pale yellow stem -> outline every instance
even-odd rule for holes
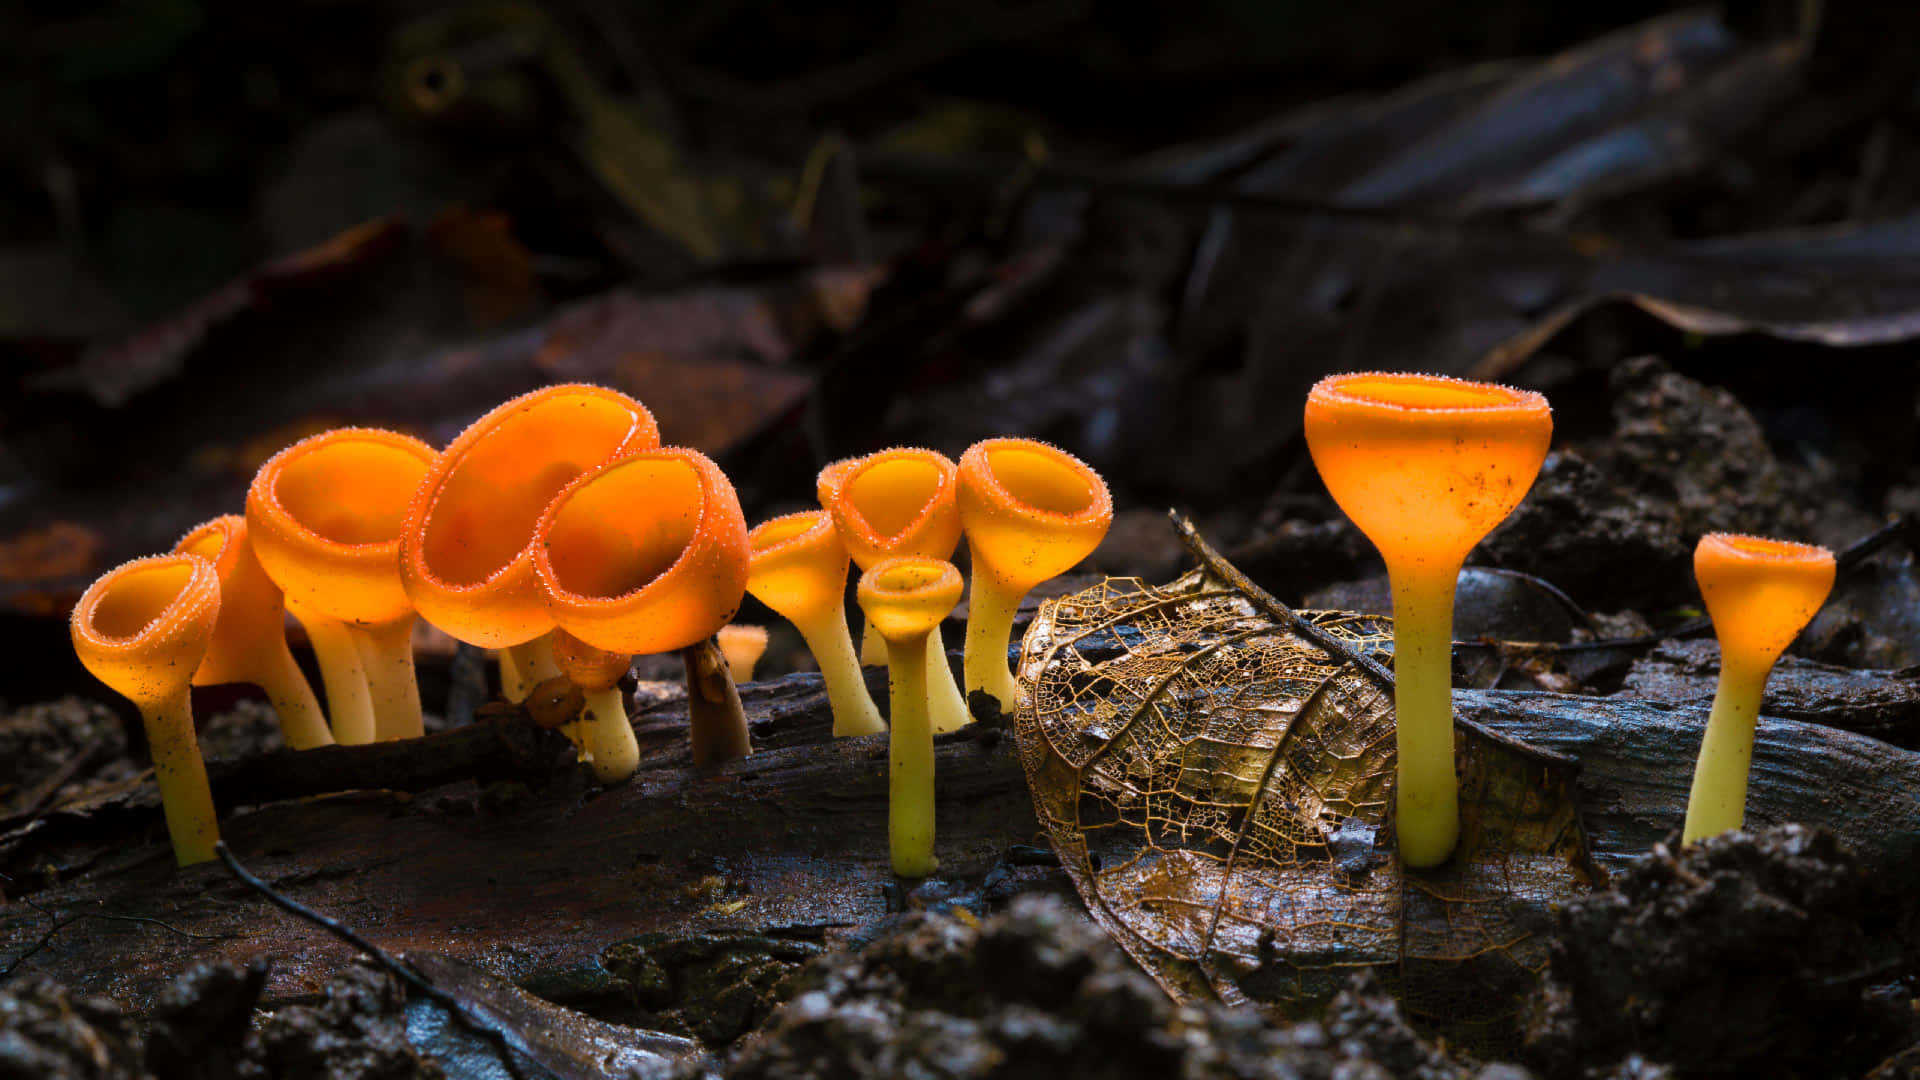
[[[879,633],[873,623],[869,619],[864,626],[860,651],[860,661],[863,666],[884,667],[888,665],[888,655],[886,641]]]
[[[1452,605],[1459,567],[1424,564],[1399,567],[1389,565],[1394,621],[1395,728],[1398,766],[1395,825],[1401,859],[1408,867],[1433,867],[1445,862],[1457,844],[1459,833],[1459,799],[1455,767],[1451,694]]]
[[[1010,715],[1016,710],[1019,698],[1019,687],[1010,670],[1007,657],[1013,620],[1024,592],[1016,592],[1000,584],[977,562],[969,589],[969,609],[963,663],[967,691],[986,691],[999,701],[1003,711]]]
[[[973,721],[965,700],[961,694],[945,648],[941,628],[937,627],[929,635],[925,651],[929,717],[933,733],[942,734],[956,731]]]
[[[638,767],[639,751],[622,692],[617,686],[584,691],[585,705],[579,721],[571,725],[570,735],[590,762],[596,777],[603,784],[615,783],[631,776]]]
[[[833,736],[838,737],[877,734],[888,729],[869,693],[854,651],[844,611],[837,607],[819,616],[795,623],[813,655],[822,675],[833,717]]]
[[[302,624],[314,649],[322,673],[334,738],[341,745],[371,744],[375,736],[374,710],[360,650],[353,635],[342,621],[299,607],[289,598],[287,608]]]
[[[376,739],[384,742],[424,735],[421,705],[412,652],[412,630],[417,618],[410,614],[392,622],[375,625],[357,625],[353,628],[362,656],[376,719]]]
[[[183,687],[178,694],[142,712],[166,822],[178,865],[185,866],[212,860],[219,833],[209,783],[197,743],[188,691]]]
[[[934,781],[935,763],[932,736],[927,707],[927,637],[890,642],[889,657],[891,724],[889,744],[889,840],[893,872],[903,877],[924,877],[936,871],[939,862],[934,853],[935,823]]]
[[[554,659],[551,632],[500,651],[500,659],[503,693],[507,700],[518,703],[537,685],[552,678],[561,677],[563,673]]]
[[[1772,664],[1759,669],[1751,664],[1724,660],[1692,782],[1682,835],[1683,844],[1742,828],[1753,744],[1764,688]]]
[[[302,750],[333,745],[334,740],[313,691],[283,639],[267,648],[268,658],[256,675],[258,684],[266,691],[278,715],[283,739],[291,749]]]

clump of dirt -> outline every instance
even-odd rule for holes
[[[600,962],[625,991],[627,1008],[595,1009],[596,1015],[634,1026],[697,1038],[709,1046],[725,1046],[760,1025],[788,995],[789,984],[804,962],[820,952],[819,945],[752,935],[698,934],[651,934],[617,944],[602,952]]]
[[[350,966],[337,974],[327,986],[322,1002],[312,1006],[298,1005],[280,1009],[264,1022],[250,1040],[250,1062],[242,1077],[279,1080],[442,1080],[444,1072],[433,1059],[420,1055],[408,1041],[402,1008],[406,997],[400,983],[387,973],[364,966]]]
[[[1251,1010],[1176,1006],[1096,928],[1057,897],[1026,897],[1004,913],[976,925],[948,915],[910,914],[857,952],[834,952],[807,967],[794,997],[726,1065],[723,1075],[736,1080],[783,1080],[806,1077],[1126,1077],[1160,1075],[1202,1080],[1251,1077],[1457,1078],[1475,1075],[1473,1066],[1456,1062],[1415,1034],[1371,977],[1362,976],[1331,1005],[1323,1021],[1276,1027]],[[1523,1078],[1526,1071],[1510,1066],[1489,1066],[1479,1072],[1486,1080]]]
[[[115,780],[131,774],[134,767],[126,760],[127,746],[121,718],[106,706],[71,696],[59,700],[12,709],[0,716],[0,787],[8,791],[10,799],[16,802],[77,757],[93,765],[77,773],[68,786],[84,778],[98,777],[103,766],[117,765]]]
[[[73,994],[58,984],[42,976],[26,976],[0,987],[0,1080],[135,1080],[146,1077],[143,1044],[133,1023],[119,1005],[110,1000]]]
[[[1533,999],[1525,1038],[1529,1056],[1553,1075],[1579,1076],[1590,1063],[1616,1060],[1627,1050],[1671,1065],[1681,1074],[1856,1076],[1920,1036],[1914,993],[1916,911],[1899,883],[1872,881],[1830,833],[1794,824],[1755,833],[1733,833],[1678,850],[1666,843],[1616,876],[1611,889],[1563,906],[1546,978]]]
[[[228,963],[204,963],[174,981],[155,1003],[148,1032],[147,1063],[158,1080],[207,1080],[239,1076],[255,1007],[271,968],[265,958],[256,958],[244,967]]]
[[[1782,462],[1774,454],[1757,419],[1730,393],[1675,373],[1658,358],[1644,357],[1618,364],[1612,376],[1614,430],[1609,436],[1552,454],[1526,499],[1484,546],[1483,555],[1495,564],[1547,577],[1587,605],[1609,609],[1663,607],[1692,596],[1691,556],[1701,534],[1722,531],[1777,535],[1841,545],[1872,529],[1878,522],[1833,495],[1834,488],[1809,469]]]

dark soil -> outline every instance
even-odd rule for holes
[[[1237,1078],[1512,1077],[1526,1074],[1500,1065],[1481,1070],[1452,1060],[1409,1028],[1395,1003],[1364,973],[1336,999],[1322,1020],[1277,1027],[1247,1009],[1177,1006],[1082,915],[1054,897],[1017,900],[1007,912],[977,923],[943,914],[908,915],[857,952],[836,953],[813,964],[801,978],[794,998],[716,1074],[739,1080],[798,1080],[811,1077],[1134,1077]]]
[[[1913,979],[1920,973],[1912,883],[1870,879],[1829,833],[1789,824],[1754,834],[1733,833],[1681,849],[1665,844],[1618,876],[1611,889],[1564,907],[1545,982],[1535,999],[1527,1033],[1528,1055],[1551,1074],[1570,1076],[1627,1052],[1670,1063],[1684,1075],[1852,1077],[1920,1038]]]

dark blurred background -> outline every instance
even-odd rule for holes
[[[499,400],[549,381],[603,381],[647,401],[668,437],[721,459],[754,520],[805,504],[824,461],[902,441],[958,452],[983,435],[1021,433],[1056,440],[1099,466],[1129,509],[1097,568],[1156,576],[1179,559],[1159,509],[1178,504],[1289,600],[1356,569],[1365,552],[1336,527],[1297,439],[1301,395],[1326,371],[1384,366],[1514,380],[1552,394],[1562,448],[1617,435],[1623,361],[1649,353],[1689,379],[1730,390],[1796,484],[1848,510],[1806,509],[1838,535],[1913,504],[1915,337],[1920,327],[1920,95],[1911,4],[1464,4],[1081,0],[782,7],[721,1],[696,5],[134,1],[86,6],[40,0],[0,7],[0,614],[13,657],[0,696],[16,701],[75,687],[63,615],[86,582],[119,560],[165,548],[198,520],[237,509],[253,468],[286,442],[340,423],[401,427],[439,445]],[[1579,586],[1607,569],[1569,569],[1574,599],[1606,609],[1653,601]]]

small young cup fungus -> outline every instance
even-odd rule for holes
[[[757,664],[764,655],[768,645],[768,633],[764,626],[741,624],[729,624],[716,633],[716,641],[725,659],[731,676],[737,684],[752,682]]]
[[[1378,549],[1387,566],[1394,603],[1394,658],[1397,755],[1396,828],[1402,862],[1413,867],[1433,867],[1447,860],[1458,840],[1459,816],[1451,702],[1452,608],[1457,577],[1471,549],[1516,507],[1536,477],[1550,442],[1552,423],[1548,402],[1537,393],[1431,375],[1365,373],[1329,376],[1312,387],[1305,410],[1305,433],[1315,466],[1336,502]]]
[[[246,520],[250,543],[267,574],[283,592],[289,609],[306,626],[323,670],[337,741],[348,744],[419,736],[423,730],[411,643],[416,614],[401,583],[398,558],[400,531],[413,495],[439,455],[419,439],[378,429],[339,429],[308,438],[281,451],[259,469],[246,497]],[[370,716],[348,690],[336,698],[335,687],[350,688],[356,651],[372,703]]]
[[[480,418],[453,440],[415,494],[402,534],[399,563],[406,591],[426,621],[462,642],[499,650],[504,696],[518,702],[533,685],[559,674],[546,635],[555,627],[534,568],[535,530],[543,512],[561,489],[580,475],[629,450],[658,447],[656,421],[642,404],[619,392],[591,385],[569,384],[549,387],[508,401]]]
[[[865,685],[845,616],[845,587],[850,557],[826,511],[808,511],[777,517],[754,528],[749,535],[751,558],[747,590],[772,609],[791,621],[806,641],[820,668],[834,718],[834,736],[877,734],[887,729]]]
[[[195,528],[176,545],[175,553],[202,556],[213,565],[219,579],[221,601],[218,619],[206,653],[191,681],[200,686],[250,682],[266,691],[279,717],[283,738],[291,749],[303,750],[335,743],[313,691],[289,650],[285,633],[285,607],[281,592],[263,570],[249,543],[244,517],[226,514]]]
[[[936,450],[917,448],[897,448],[829,464],[817,477],[817,493],[854,562],[864,570],[889,557],[906,556],[950,560],[963,531],[956,499],[956,466]],[[972,719],[953,674],[940,631],[936,626],[927,653],[932,721],[936,733],[956,730]],[[861,661],[877,666],[887,662],[883,639],[869,621],[863,636]]]
[[[131,561],[104,575],[83,594],[72,613],[71,632],[77,656],[92,674],[134,703],[143,716],[166,821],[179,866],[212,860],[219,835],[209,784],[198,748],[189,695],[190,682],[214,636],[221,606],[219,576],[213,564],[196,554],[170,554]]]
[[[1774,663],[1823,605],[1835,579],[1836,565],[1833,554],[1824,547],[1741,535],[1708,534],[1697,543],[1694,560],[1695,575],[1721,648],[1721,670],[1691,788],[1683,832],[1683,843],[1742,828],[1753,741],[1764,687]]]
[[[860,606],[888,643],[890,686],[889,844],[894,872],[902,877],[925,877],[939,866],[933,850],[935,826],[933,733],[928,713],[925,652],[931,634],[958,602],[964,583],[951,562],[918,557],[898,557],[880,561],[862,575],[856,592]]]
[[[690,734],[695,765],[705,769],[751,752],[745,716],[712,636],[733,617],[744,595],[749,563],[747,531],[734,488],[713,461],[688,448],[635,450],[573,480],[548,505],[535,531],[534,567],[557,626],[596,648],[626,654],[680,651],[688,674]]]
[[[551,635],[555,662],[584,697],[584,705],[578,720],[565,728],[602,783],[615,783],[632,775],[638,764],[638,746],[618,683],[630,667],[631,654],[599,649],[558,628]]]
[[[1012,623],[1021,599],[1035,586],[1066,571],[1090,554],[1106,535],[1114,513],[1106,482],[1090,467],[1060,449],[1028,439],[1006,438],[977,442],[964,453],[958,467],[958,505],[973,562],[964,663],[968,691],[985,691],[997,699],[1005,712],[1012,713],[1018,704],[1019,689],[1009,667],[1008,653]]]

